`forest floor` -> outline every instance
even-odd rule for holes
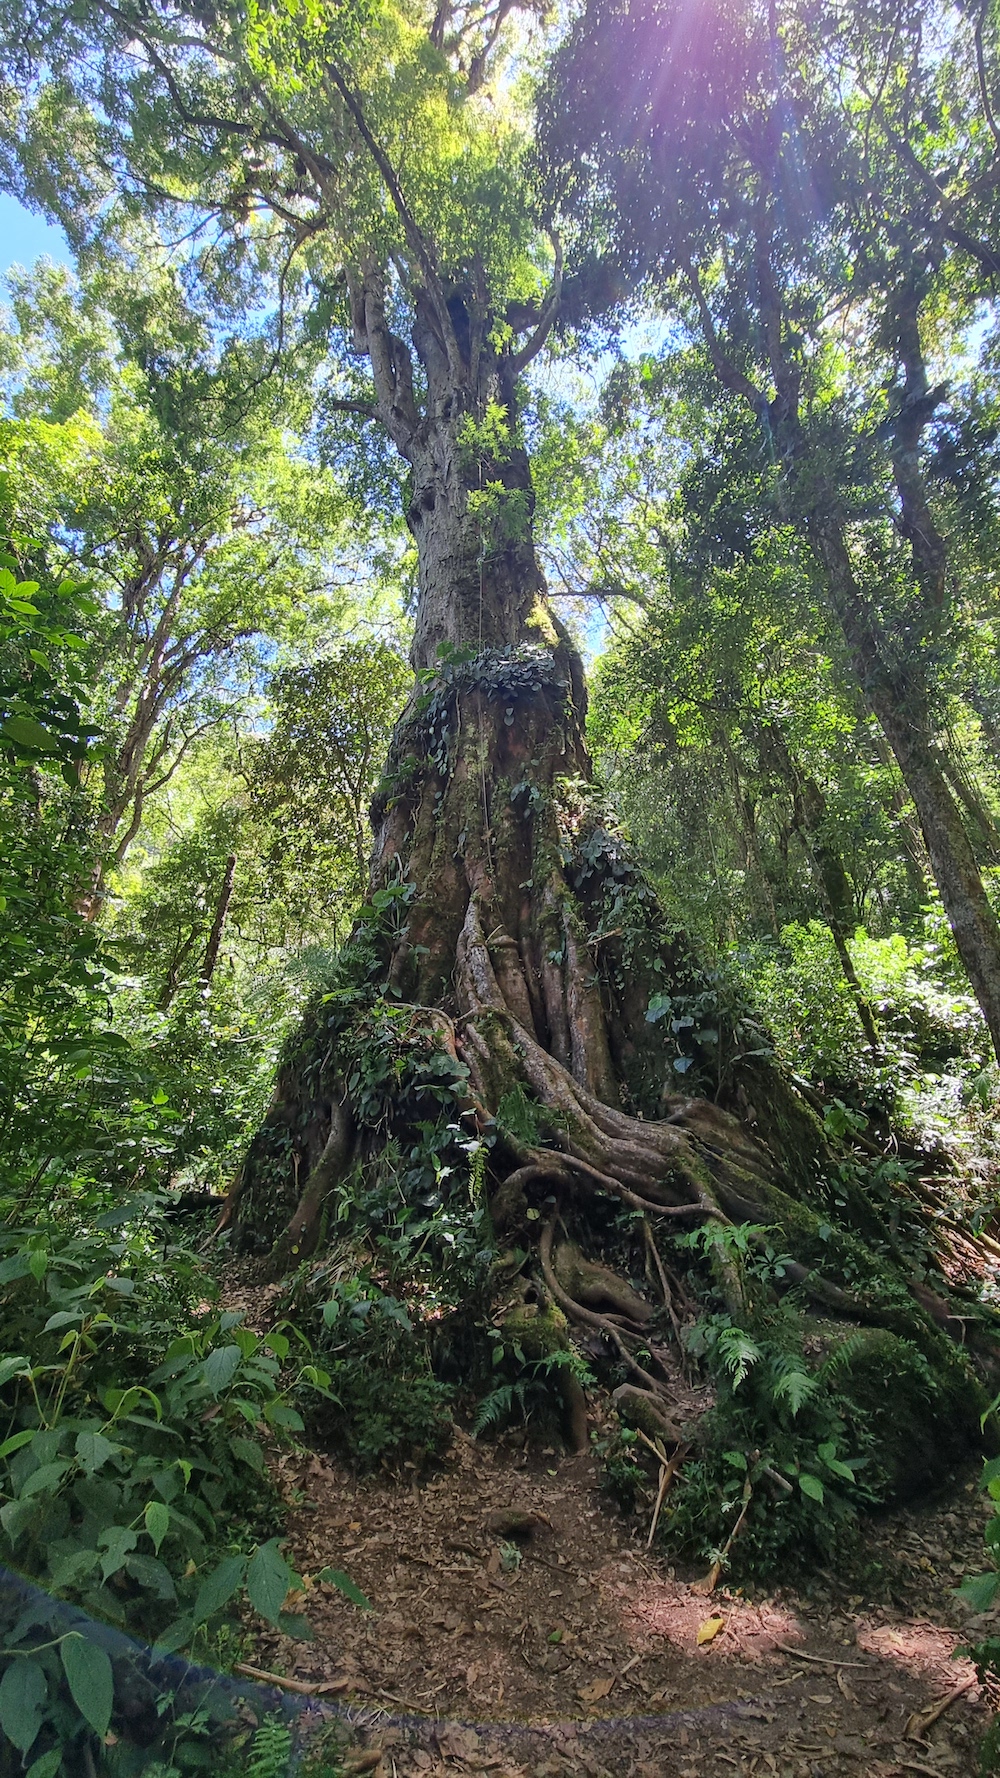
[[[328,1565],[345,1570],[373,1603],[365,1613],[324,1582],[308,1585],[305,1609],[316,1634],[311,1644],[262,1633],[247,1660],[316,1693],[318,1726],[338,1707],[352,1727],[348,1769],[393,1778],[488,1772],[499,1778],[735,1778],[801,1778],[842,1773],[887,1778],[912,1773],[972,1778],[989,1713],[969,1663],[954,1654],[971,1625],[952,1592],[962,1575],[982,1568],[985,1505],[973,1473],[957,1476],[945,1495],[871,1522],[864,1545],[869,1587],[824,1571],[805,1584],[758,1593],[718,1587],[710,1597],[646,1547],[645,1528],[609,1514],[595,1458],[527,1449],[512,1436],[484,1445],[459,1432],[434,1476],[405,1481],[355,1476],[323,1454],[290,1454],[277,1459],[277,1476],[289,1508],[289,1555],[305,1577]],[[536,1515],[532,1535],[515,1545],[503,1518],[509,1510]],[[954,1692],[956,1696],[933,1724],[912,1720]],[[700,1626],[723,1619],[712,1640],[697,1641]]]

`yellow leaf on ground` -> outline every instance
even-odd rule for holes
[[[588,1685],[580,1689],[577,1695],[583,1701],[589,1703],[599,1701],[609,1695],[615,1682],[614,1676],[609,1677],[605,1676],[598,1678]]]
[[[699,1646],[711,1642],[723,1628],[726,1620],[721,1616],[713,1616],[703,1621],[698,1627],[696,1641]]]

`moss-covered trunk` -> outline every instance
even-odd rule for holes
[[[335,1239],[420,1312],[466,1326],[467,1343],[502,1353],[501,1374],[550,1375],[573,1443],[587,1437],[586,1405],[569,1337],[580,1338],[626,1419],[689,1453],[690,1495],[724,1505],[734,1448],[752,1476],[761,1524],[783,1491],[811,1509],[828,1493],[879,1498],[927,1475],[975,1432],[984,1399],[942,1276],[911,1289],[911,1272],[934,1263],[916,1207],[909,1236],[887,1233],[912,1206],[830,1148],[812,1103],[773,1063],[761,1034],[721,993],[668,922],[601,802],[584,744],[585,687],[578,654],[547,606],[531,542],[528,462],[514,440],[511,382],[502,409],[508,449],[485,437],[482,414],[443,404],[414,444],[411,524],[423,558],[414,695],[397,728],[376,805],[370,894],[327,993],[319,997],[283,1060],[271,1109],[250,1150],[228,1207],[240,1242],[290,1270]],[[695,1424],[690,1367],[699,1359],[715,1390],[715,1408]],[[868,1480],[856,1486],[849,1459],[868,1455]]]

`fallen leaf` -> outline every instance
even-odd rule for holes
[[[703,1621],[698,1627],[696,1641],[698,1646],[709,1643],[717,1636],[724,1626],[726,1619],[721,1616],[713,1616]]]
[[[608,1696],[613,1688],[615,1681],[615,1676],[601,1676],[588,1685],[578,1690],[577,1696],[583,1701],[589,1703],[596,1702]]]
[[[814,1702],[821,1705],[830,1705],[833,1701],[833,1697],[829,1694],[808,1694],[809,1698]]]

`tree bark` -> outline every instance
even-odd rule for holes
[[[236,868],[236,854],[231,852],[226,861],[209,936],[206,945],[199,974],[201,985],[207,988],[211,984],[217,965],[225,923],[234,888]]]
[[[858,681],[890,745],[915,806],[934,875],[959,953],[982,1011],[996,1053],[1000,1058],[1000,933],[959,808],[949,788],[931,734],[929,695],[913,662],[894,674],[881,657],[885,645],[866,612],[864,597],[856,581],[840,522],[831,506],[825,513],[814,509],[807,520],[808,537],[825,572],[832,605],[841,624]]]

